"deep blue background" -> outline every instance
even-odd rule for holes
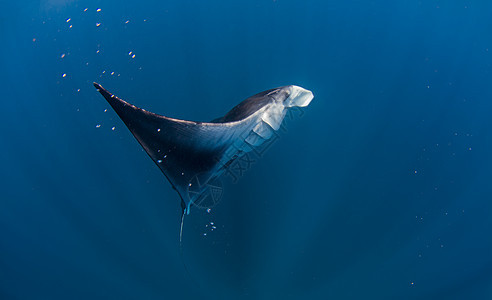
[[[0,299],[274,299],[490,299],[492,295],[492,119],[492,4],[488,1],[145,1],[101,1],[47,0],[4,3],[0,15],[1,148],[0,157]],[[120,97],[149,110],[172,117],[208,121],[223,114],[240,101],[260,91],[287,84],[297,84],[313,91],[315,98],[302,117],[287,124],[288,130],[236,184],[224,180],[224,198],[210,213],[195,209],[185,221],[184,259],[190,274],[186,274],[179,252],[180,199],[91,83],[96,80]],[[218,228],[212,232],[206,225],[212,221]]]

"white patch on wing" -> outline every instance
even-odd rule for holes
[[[312,92],[297,86],[290,86],[290,96],[281,102],[273,102],[265,106],[244,120],[240,121],[233,133],[229,138],[236,141],[226,149],[224,154],[220,161],[220,166],[226,165],[230,160],[238,158],[258,147],[273,136],[274,132],[279,129],[286,114],[288,109],[295,107],[304,107],[308,105],[313,98]]]

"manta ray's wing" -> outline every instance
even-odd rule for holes
[[[307,106],[312,98],[312,93],[299,87],[290,86],[267,91],[254,96],[242,102],[223,117],[208,123],[174,119],[152,113],[139,108],[124,101],[109,92],[95,82],[94,85],[112,107],[144,149],[165,175],[173,187],[179,194],[182,200],[182,207],[189,213],[190,206],[200,195],[201,189],[205,188],[205,183],[219,176],[231,162],[271,137],[274,130],[278,130],[287,110],[292,106]],[[200,183],[200,187],[193,187],[195,193],[189,193],[191,185],[196,182]]]
[[[203,125],[203,123],[173,119],[146,111],[124,101],[109,92],[96,83],[95,86],[106,99],[151,158],[163,172],[173,187],[179,194],[186,207],[190,205],[192,199],[188,199],[187,190],[194,176],[210,177],[217,168],[217,164],[221,159],[221,154],[225,149],[227,142],[234,138],[235,132],[232,125],[213,124]]]

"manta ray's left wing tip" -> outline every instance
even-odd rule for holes
[[[93,84],[96,89],[108,102],[119,115],[122,108],[123,107],[130,104],[117,97],[111,93],[99,84],[95,82],[93,82]]]
[[[93,82],[93,84],[97,91],[101,93],[107,100],[108,98],[107,96],[111,97],[113,95],[110,93],[104,88],[99,84],[97,82]]]

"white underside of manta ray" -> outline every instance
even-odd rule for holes
[[[194,194],[189,192],[190,183],[197,180],[201,183],[201,187],[206,188],[206,183],[218,178],[232,162],[260,145],[272,137],[273,133],[279,129],[288,110],[297,107],[306,107],[313,98],[312,92],[297,86],[291,85],[273,89],[255,95],[243,101],[222,117],[209,122],[198,122],[174,119],[149,112],[128,103],[110,93],[99,84],[94,83],[95,87],[105,98],[126,125],[137,140],[160,169],[180,196],[183,214],[189,214],[191,205],[202,195],[203,190],[194,190]]]

